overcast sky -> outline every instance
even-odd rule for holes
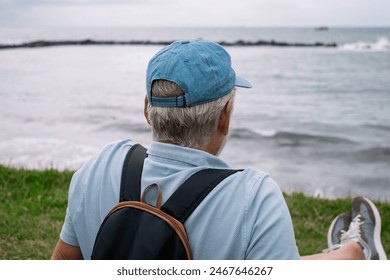
[[[233,0],[110,0],[106,1],[100,0],[0,0],[0,27],[19,27],[32,26],[36,27],[49,26],[183,26],[323,26],[390,26],[390,0]]]

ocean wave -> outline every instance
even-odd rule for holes
[[[290,140],[294,143],[300,144],[298,143],[302,141],[307,141],[323,143],[352,143],[354,142],[348,139],[339,137],[331,136],[318,135],[301,133],[289,132],[280,131],[275,134],[273,138],[283,140],[285,139]]]
[[[380,37],[377,41],[373,42],[358,42],[341,45],[337,48],[344,50],[353,51],[390,51],[390,43],[389,39],[385,37]]]
[[[113,121],[108,123],[107,123],[100,126],[95,130],[100,131],[105,131],[109,130],[125,132],[141,133],[142,134],[151,133],[151,128],[143,123],[132,123],[125,121]]]
[[[389,125],[381,124],[368,124],[366,125],[365,126],[365,127],[381,130],[386,131],[390,131],[390,127]]]
[[[390,163],[390,147],[373,147],[366,149],[356,152],[353,157],[359,161],[368,162],[386,162]]]
[[[14,43],[0,42],[0,49],[25,48],[35,48],[57,46],[68,46],[75,45],[79,46],[102,45],[169,45],[174,41],[161,41],[139,40],[119,41],[121,40],[98,40],[86,39],[84,40],[58,40],[54,41],[48,40],[40,40],[28,42],[18,43]],[[302,43],[286,42],[271,40],[264,40],[252,41],[238,40],[233,42],[219,41],[218,43],[224,46],[264,46],[287,47],[337,47],[337,43],[325,43],[321,42],[311,43]]]
[[[262,131],[244,128],[236,128],[230,133],[230,137],[234,139],[257,140],[275,140],[279,145],[294,146],[298,146],[303,143],[330,143],[335,144],[340,143],[354,143],[354,142],[346,138],[331,136],[317,135],[313,134],[293,132],[283,131]]]

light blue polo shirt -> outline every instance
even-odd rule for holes
[[[299,259],[290,214],[283,196],[278,186],[266,173],[250,169],[246,169],[230,176],[218,185],[203,201],[195,210],[185,223],[194,259]],[[90,259],[96,235],[100,225],[108,212],[118,202],[122,167],[126,154],[134,142],[130,140],[125,140],[107,145],[94,157],[75,173],[70,184],[68,206],[65,220],[60,237],[66,243],[80,247],[85,259]],[[149,184],[158,183],[161,187],[163,195],[163,203],[191,175],[200,169],[209,168],[230,168],[223,160],[208,153],[196,149],[186,148],[174,145],[153,142],[147,152],[148,156],[145,161],[141,183],[143,191]],[[153,197],[147,197],[148,202],[153,202]]]

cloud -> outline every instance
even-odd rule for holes
[[[141,6],[140,12],[144,13],[141,7],[147,7],[148,0],[133,0],[129,1],[121,0],[112,0],[107,4],[108,1],[96,0],[35,0],[31,1],[27,0],[0,0],[0,26],[25,26],[34,27],[39,26],[72,26],[95,25],[112,25],[131,24],[128,18],[124,16],[124,10],[133,10]]]
[[[387,13],[390,9],[390,2],[386,0],[315,0],[301,0],[297,1],[285,0],[242,0],[238,1],[228,0],[115,0],[108,1],[99,0],[0,0],[0,26],[81,26],[315,26],[320,25],[343,26],[390,25],[390,18]]]

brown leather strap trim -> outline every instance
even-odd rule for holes
[[[111,215],[115,212],[121,209],[126,207],[130,207],[146,211],[155,215],[159,217],[168,223],[175,231],[178,235],[184,246],[187,255],[187,259],[192,260],[192,253],[187,234],[185,229],[182,223],[168,214],[159,209],[155,207],[142,202],[136,201],[125,201],[117,204],[107,215],[107,217]]]
[[[141,196],[141,197],[140,201],[146,204],[145,200],[145,196],[148,191],[153,188],[157,188],[158,194],[157,200],[156,203],[156,208],[161,209],[162,201],[162,194],[160,186],[158,184],[154,183],[154,184],[149,185],[144,191]]]

